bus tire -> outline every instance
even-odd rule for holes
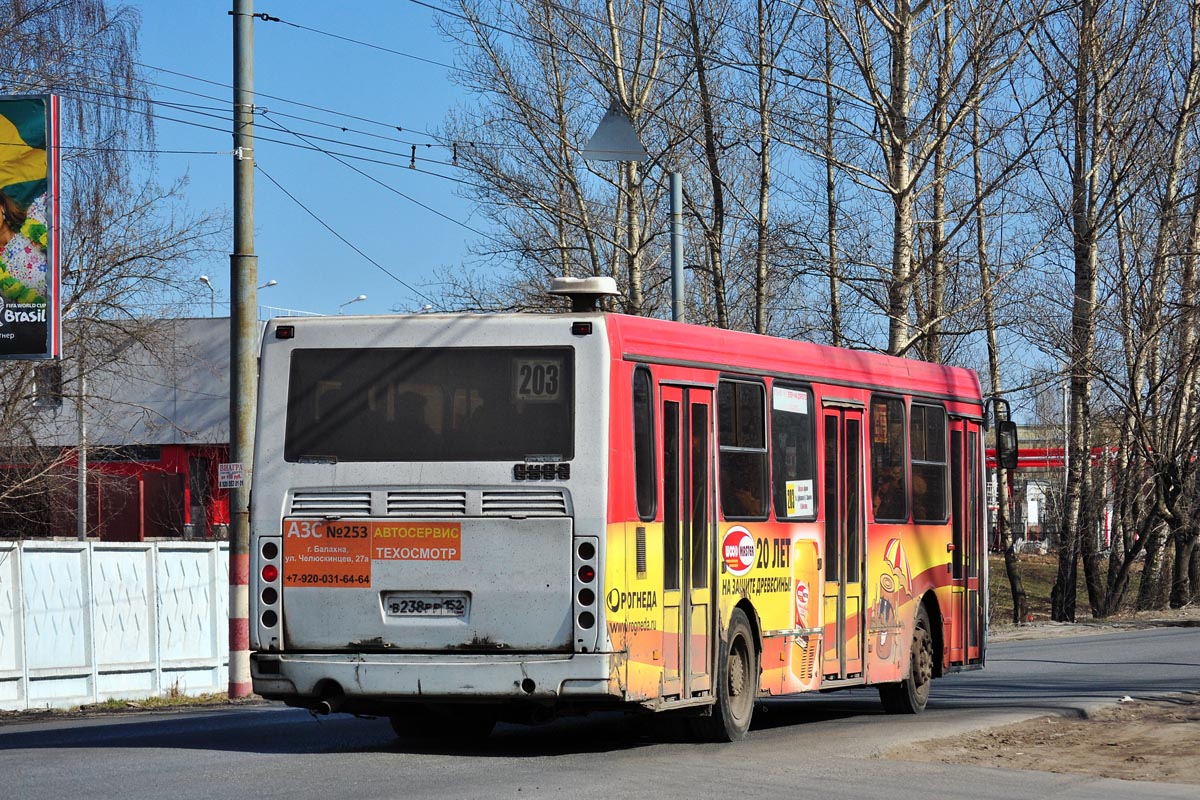
[[[759,653],[750,624],[741,608],[733,610],[725,641],[721,649],[715,687],[715,701],[709,716],[696,718],[694,729],[705,741],[728,742],[744,739],[749,729],[757,698],[760,679]]]
[[[886,712],[894,714],[916,714],[925,710],[928,701],[933,674],[933,642],[928,614],[922,605],[918,611],[913,633],[907,678],[898,683],[883,684],[878,687],[881,701]]]

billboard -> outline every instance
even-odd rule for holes
[[[0,96],[0,359],[56,359],[61,353],[60,287],[58,261],[59,170],[58,165],[58,98],[50,95]]]

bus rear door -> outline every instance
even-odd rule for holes
[[[711,691],[713,643],[710,634],[714,607],[711,574],[713,480],[712,459],[712,389],[703,387],[663,386],[661,391],[663,428],[664,578],[664,669],[663,694],[685,699]]]

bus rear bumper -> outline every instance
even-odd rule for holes
[[[257,695],[301,704],[339,695],[351,706],[367,700],[401,703],[417,701],[500,701],[619,700],[610,687],[611,654],[490,654],[486,655],[352,654],[302,654],[254,653],[251,660],[254,689]]]

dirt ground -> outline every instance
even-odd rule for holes
[[[1052,715],[951,738],[926,741],[890,750],[884,757],[899,760],[948,763],[1092,775],[1109,778],[1200,785],[1200,690],[1165,699],[1124,701],[1100,709],[1080,719]],[[1131,615],[1102,623],[1064,624],[1046,623],[1028,626],[992,628],[991,641],[1072,636],[1164,625],[1200,625],[1200,607],[1193,606],[1182,610]]]
[[[1100,710],[1083,719],[1047,716],[1011,725],[975,732],[959,737],[927,741],[892,750],[885,755],[890,759],[947,763],[1092,775],[1117,779],[1192,784],[1200,783],[1200,693],[1190,693],[1165,700],[1123,702]]]

